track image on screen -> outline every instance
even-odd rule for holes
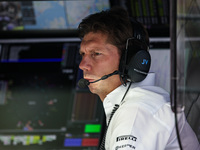
[[[77,80],[81,73],[78,69],[79,58],[78,51],[80,42],[69,42],[67,43],[42,43],[2,45],[1,49],[0,80],[0,117],[1,121],[0,128],[0,149],[11,150],[29,150],[46,149],[51,150],[85,149],[92,150],[98,149],[101,135],[103,119],[103,109],[100,107],[101,103],[98,97],[88,92],[88,89],[81,90],[77,88]]]

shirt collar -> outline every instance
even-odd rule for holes
[[[103,104],[106,116],[108,116],[105,118],[109,118],[113,108],[115,104],[120,104],[121,101],[128,87],[128,85],[126,87],[123,85],[120,86],[107,95],[103,102]],[[137,83],[132,83],[131,88],[139,87],[144,86],[154,86],[155,84],[155,73],[148,73],[147,77],[142,81]],[[129,84],[131,83],[127,83]]]
[[[128,84],[126,87],[123,85],[120,86],[107,95],[103,102],[103,103],[107,103],[107,101],[112,103],[112,105],[119,104],[121,99],[123,98],[123,94],[121,93],[125,93],[128,87]],[[131,88],[145,86],[154,86],[155,84],[155,73],[148,73],[147,77],[142,81],[140,81],[142,82],[132,83]]]

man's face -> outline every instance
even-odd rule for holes
[[[82,60],[79,66],[79,68],[83,70],[84,78],[85,79],[89,80],[89,82],[91,82],[99,79],[103,76],[111,73],[118,69],[120,58],[119,52],[117,47],[107,42],[107,35],[100,33],[95,33],[91,32],[87,34],[86,34],[81,42],[80,53],[82,57]],[[119,86],[121,83],[119,76],[120,75],[114,75],[104,80],[100,80],[100,81],[95,83],[91,83],[89,86],[90,91],[93,93],[97,94],[101,98],[102,102],[106,95]]]

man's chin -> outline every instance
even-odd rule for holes
[[[94,93],[95,89],[94,91],[94,88],[90,85],[88,86],[91,93]]]
[[[92,85],[90,85],[88,86],[91,93],[96,94],[97,94],[97,90],[96,86]]]

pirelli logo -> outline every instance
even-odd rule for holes
[[[129,140],[136,141],[137,139],[137,138],[131,135],[123,135],[125,136],[121,136],[117,137],[116,141],[119,142],[120,141]]]

